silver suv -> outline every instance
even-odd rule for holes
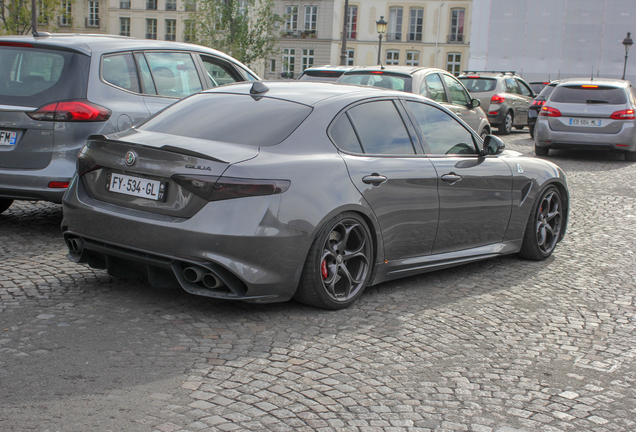
[[[535,153],[539,156],[547,156],[550,149],[562,149],[567,148],[578,149],[615,150],[624,151],[626,161],[636,161],[636,92],[629,81],[614,79],[582,79],[566,79],[556,86],[546,102],[541,108],[535,128]]]
[[[528,125],[528,114],[529,108],[536,94],[531,88],[529,84],[513,71],[495,71],[485,72],[467,71],[458,77],[471,94],[481,101],[481,106],[487,114],[490,124],[497,127],[501,135],[511,134],[512,128],[521,129]]]
[[[125,130],[185,96],[226,83],[260,79],[253,72],[236,60],[218,51],[197,45],[111,36],[68,35],[0,37],[0,213],[8,208],[14,200],[42,200],[60,203],[75,171],[77,153],[89,135],[110,133]]]

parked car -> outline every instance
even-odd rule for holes
[[[111,36],[58,34],[49,36],[0,36],[0,212],[6,210],[14,200],[43,200],[59,203],[74,173],[77,154],[89,135],[125,130],[183,97],[205,89],[236,81],[257,80],[258,76],[236,60],[218,51],[197,45]]]
[[[440,103],[460,117],[479,134],[482,138],[491,133],[490,125],[484,112],[480,107],[479,100],[472,98],[470,94],[461,83],[451,74],[446,71],[437,68],[402,66],[368,66],[366,67],[358,67],[344,73],[337,81],[338,83],[364,85],[404,91],[422,95],[430,98]]]
[[[538,116],[542,106],[544,105],[547,99],[554,89],[560,82],[560,80],[555,80],[544,86],[540,93],[535,97],[529,109],[528,116],[528,126],[529,132],[531,137],[534,138],[534,130]]]
[[[499,72],[495,71],[485,72],[470,71],[462,74],[458,78],[474,96],[480,100],[482,108],[487,113],[490,124],[497,127],[501,135],[510,134],[513,127],[520,130],[528,125],[528,110],[536,94],[524,80],[513,71],[509,72]]]
[[[519,253],[522,257],[540,261],[550,256],[566,231],[569,197],[564,173],[552,163],[505,150],[500,138],[488,135],[484,141],[454,113],[433,101],[417,95],[368,87],[293,81],[278,81],[235,84],[199,93],[176,103],[128,132],[91,136],[78,156],[77,172],[64,198],[62,230],[72,261],[108,270],[112,276],[143,276],[154,286],[176,286],[196,295],[253,302],[278,302],[293,298],[316,307],[339,309],[351,305],[370,284],[505,254]]]
[[[305,81],[335,81],[345,72],[354,68],[356,66],[338,66],[327,65],[323,66],[316,66],[309,68],[305,69],[298,78],[298,80]]]
[[[539,156],[547,156],[550,149],[586,149],[619,150],[625,152],[625,160],[636,161],[636,92],[629,81],[614,79],[582,79],[566,79],[556,86],[541,110],[535,129],[535,153]]]

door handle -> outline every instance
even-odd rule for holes
[[[373,174],[363,177],[362,180],[365,184],[371,184],[374,186],[378,186],[383,183],[387,180],[387,177],[380,175],[376,173],[373,173]]]
[[[446,174],[441,176],[441,180],[447,182],[452,185],[462,180],[461,176],[452,172],[448,174]]]

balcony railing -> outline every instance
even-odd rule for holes
[[[165,10],[176,10],[177,8],[176,2],[166,2],[165,6]]]
[[[459,34],[455,33],[453,34],[449,34],[447,37],[447,43],[464,43],[464,35],[460,33]]]
[[[174,34],[166,34],[165,36],[165,40],[168,41],[175,41],[176,39],[176,35]]]
[[[156,40],[157,38],[157,34],[155,33],[146,33],[146,39],[151,39]]]
[[[92,27],[99,28],[100,24],[100,22],[99,18],[94,18],[86,17],[85,20],[85,27]]]
[[[129,9],[131,8],[131,4],[130,1],[120,1],[120,9]]]
[[[316,30],[305,30],[301,32],[300,35],[303,38],[316,38]]]

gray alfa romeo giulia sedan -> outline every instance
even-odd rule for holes
[[[360,86],[290,81],[234,84],[196,94],[172,105],[135,128],[109,135],[91,135],[78,156],[76,173],[63,200],[63,233],[72,261],[107,270],[113,277],[143,276],[155,287],[180,287],[195,295],[255,302],[278,302],[292,299],[326,309],[341,309],[354,303],[368,285],[505,254],[518,254],[525,259],[542,260],[551,255],[566,231],[569,197],[565,174],[553,163],[506,150],[499,138],[488,135],[484,141],[453,113],[431,100],[417,95]]]

